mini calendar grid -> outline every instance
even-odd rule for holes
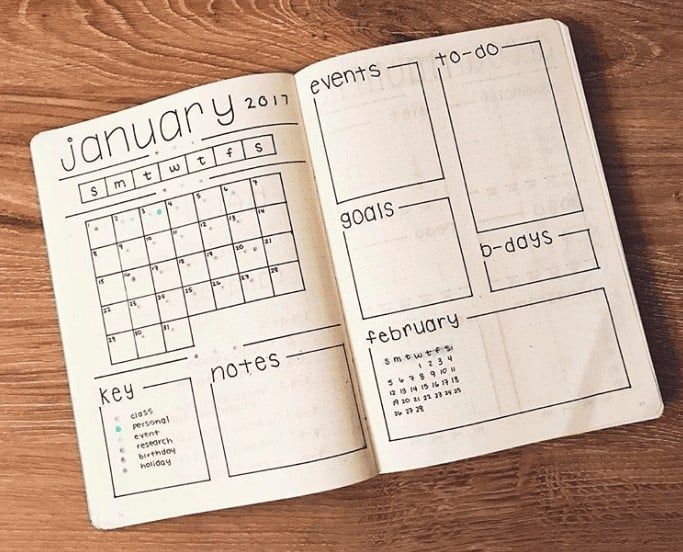
[[[87,221],[86,229],[111,362],[115,364],[194,346],[190,317],[213,311],[301,291],[305,288],[281,174],[273,173],[223,184]]]

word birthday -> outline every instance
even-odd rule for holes
[[[70,172],[80,167],[134,151],[142,151],[151,146],[165,142],[170,142],[192,133],[193,123],[210,116],[222,127],[231,126],[235,119],[235,109],[230,93],[224,98],[211,98],[210,105],[203,105],[199,100],[177,109],[167,109],[156,116],[111,127],[102,131],[75,138],[69,135],[66,142],[67,153],[59,159],[64,171]]]

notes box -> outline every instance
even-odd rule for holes
[[[100,415],[114,498],[209,481],[210,475],[192,382],[190,377],[143,386],[132,384],[133,398],[100,406]]]
[[[278,357],[280,365],[276,366],[267,358],[267,367],[252,374],[242,374],[223,380],[218,372],[213,373],[212,393],[228,474],[232,477],[267,471],[315,462],[352,453],[365,448],[366,444],[344,348],[342,344]]]
[[[444,176],[440,155],[436,141],[431,114],[418,62],[412,62],[386,68],[379,79],[358,84],[345,90],[345,107],[339,108],[334,95],[313,97],[336,202],[339,203],[385,191],[442,180]]]
[[[450,79],[445,72],[440,72],[441,84],[461,165],[466,188],[477,231],[482,232],[579,212],[583,210],[566,136],[541,42],[533,41],[500,49],[497,57],[478,64],[479,70]]]
[[[344,233],[348,257],[362,319],[367,319],[411,310],[473,296],[450,200],[446,197],[419,203],[403,205],[397,208],[393,216],[376,223],[374,227],[358,227]]]

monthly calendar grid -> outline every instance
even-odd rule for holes
[[[86,230],[111,363],[119,363],[194,346],[190,318],[204,313],[305,290],[295,238],[281,174],[273,173],[223,184],[87,221]]]

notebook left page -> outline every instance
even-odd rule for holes
[[[111,528],[196,512],[289,497],[351,484],[377,474],[368,442],[324,235],[292,75],[273,74],[252,76],[210,84],[94,120],[37,135],[31,145],[91,518],[97,528]]]

